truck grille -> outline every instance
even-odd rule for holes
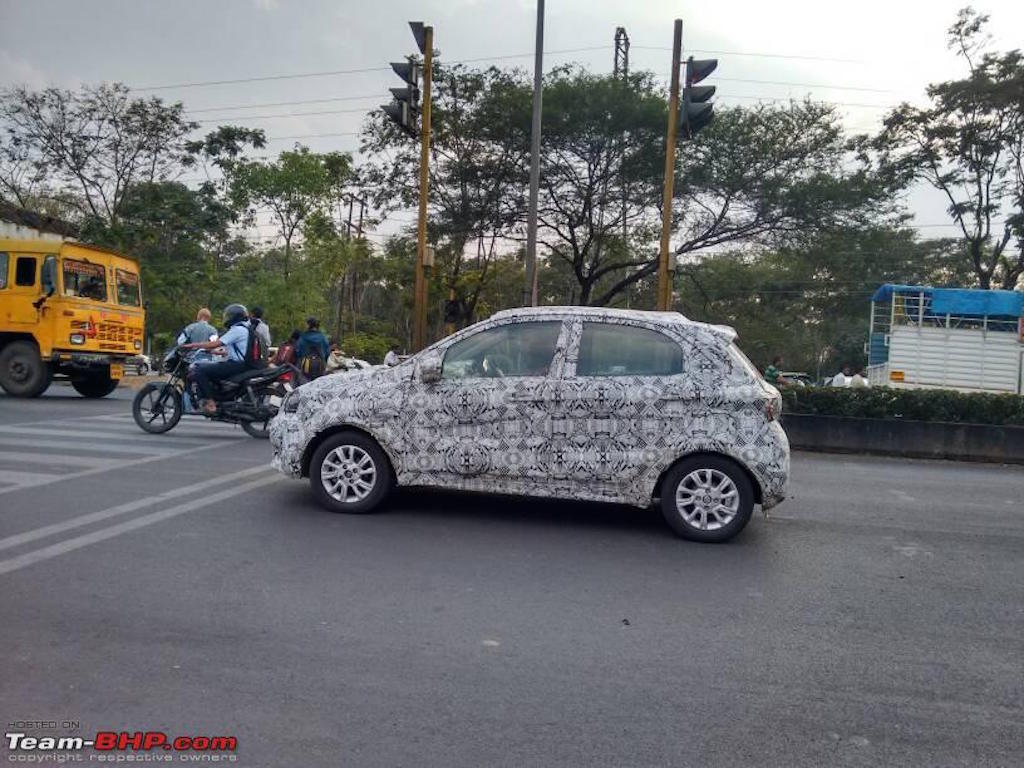
[[[71,332],[81,332],[88,338],[99,342],[100,350],[134,352],[134,342],[142,339],[142,329],[134,328],[116,323],[106,322],[92,323],[88,321],[71,321]]]

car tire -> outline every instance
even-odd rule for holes
[[[332,512],[354,514],[368,513],[376,510],[392,490],[393,482],[392,471],[388,460],[382,449],[373,439],[354,431],[346,431],[329,436],[318,446],[310,462],[309,477],[314,496],[323,507]]]
[[[33,343],[26,341],[14,341],[4,347],[0,353],[0,387],[9,395],[13,397],[33,398],[41,395],[49,386],[52,380],[52,368],[41,359],[38,347]]]
[[[688,540],[716,543],[726,542],[742,531],[751,518],[754,502],[754,490],[750,478],[737,463],[725,457],[710,455],[699,455],[683,459],[670,469],[662,484],[661,501],[662,513],[667,523],[677,535]]]

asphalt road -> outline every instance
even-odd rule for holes
[[[76,720],[80,728],[28,729],[32,736],[65,736],[106,730],[237,736],[239,766],[1016,766],[1024,751],[1024,468],[802,454],[795,455],[790,499],[727,546],[701,545],[673,539],[656,513],[620,507],[407,492],[379,515],[337,516],[314,507],[305,484],[278,478],[266,468],[268,446],[231,427],[187,420],[167,436],[146,436],[130,422],[128,391],[104,401],[86,401],[57,385],[39,401],[0,400],[0,714],[5,723]]]

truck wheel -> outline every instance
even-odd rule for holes
[[[30,398],[40,396],[48,387],[52,379],[52,372],[49,365],[42,360],[38,349],[33,343],[25,341],[16,341],[9,344],[0,351],[0,386],[10,396]]]
[[[73,379],[71,382],[72,386],[78,393],[87,398],[102,398],[114,391],[119,384],[119,380],[111,379],[108,375],[94,376],[82,379]]]

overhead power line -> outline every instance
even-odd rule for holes
[[[168,84],[155,86],[133,87],[137,91],[151,91],[259,82],[367,73],[379,71],[391,71],[390,66],[383,66],[340,70],[334,70],[314,72],[270,75],[256,77]],[[530,53],[480,57],[447,62],[451,64],[460,64],[533,57],[534,53]],[[545,55],[557,55],[610,49],[609,45],[547,51]]]
[[[203,119],[196,121],[200,123],[215,123],[228,121],[235,122],[242,122],[252,120],[263,120],[268,119],[313,116],[345,114],[348,113],[366,113],[370,111],[370,108],[361,107],[349,109],[285,113],[266,115],[249,115],[229,117],[213,118]]]
[[[714,54],[724,56],[740,56],[821,61],[862,64],[867,62],[861,59],[855,59],[796,54],[786,54],[762,52],[747,52],[691,48],[687,48],[687,53]],[[648,46],[634,45],[632,48],[648,50],[670,51],[671,47],[661,46]]]
[[[245,109],[277,107],[321,103],[328,103],[338,101],[372,100],[379,100],[382,96],[378,93],[365,95],[301,100],[282,102],[267,102],[247,105],[219,106],[188,110],[189,114],[194,114],[215,111],[228,111]]]

